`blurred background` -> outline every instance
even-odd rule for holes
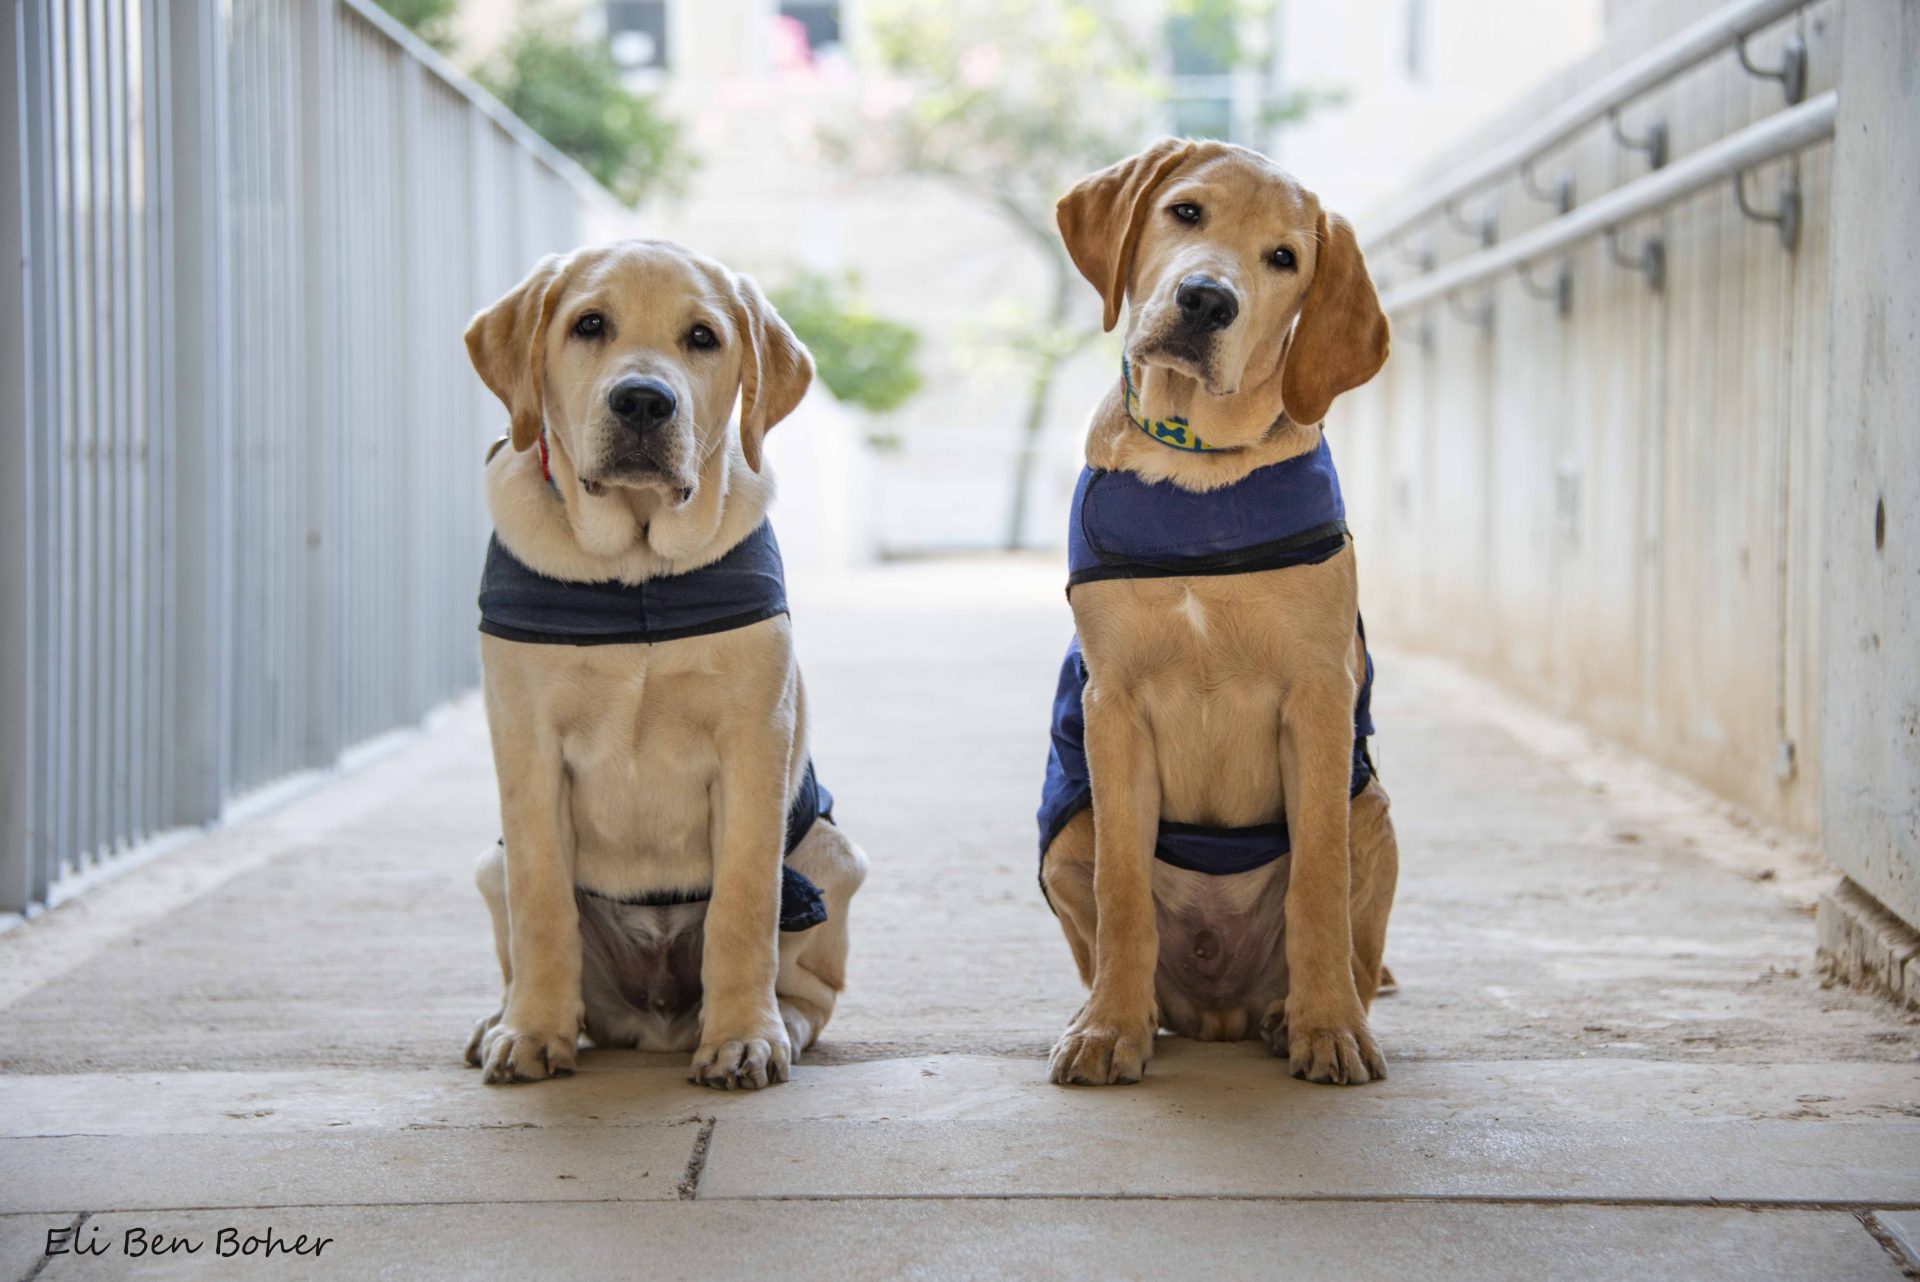
[[[813,514],[796,523],[791,504],[820,495],[819,532],[842,558],[1058,545],[1086,411],[1113,372],[1119,346],[1100,334],[1097,301],[1066,260],[1053,226],[1052,204],[1075,179],[1166,133],[1229,139],[1274,155],[1350,216],[1385,200],[1440,143],[1601,38],[1602,0],[1290,4],[1269,0],[957,0],[595,0],[571,9],[558,0],[393,0],[388,6],[616,191],[638,199],[643,230],[681,240],[761,278],[817,353],[830,397],[815,397],[805,431],[820,439],[834,486],[789,485],[789,524],[813,534]],[[618,118],[598,135],[582,121]]]
[[[1118,349],[1053,233],[1052,203],[1077,178],[1166,133],[1224,138],[1269,152],[1357,225],[1396,334],[1389,367],[1329,419],[1363,562],[1363,603],[1376,640],[1440,653],[1690,778],[1841,866],[1850,899],[1823,902],[1822,941],[1904,992],[1920,987],[1909,953],[1853,947],[1853,906],[1920,922],[1920,675],[1915,433],[1914,104],[1911,0],[246,0],[77,0],[1,6],[0,166],[21,178],[5,203],[0,370],[13,405],[0,444],[0,598],[0,912],[33,913],[110,870],[361,759],[476,683],[473,589],[487,528],[477,469],[504,416],[466,366],[460,331],[542,254],[617,235],[671,236],[758,277],[817,357],[817,390],[768,443],[782,482],[778,527],[797,584],[964,558],[1016,557],[1051,574],[1088,408],[1115,376]]]

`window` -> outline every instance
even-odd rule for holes
[[[838,48],[842,42],[840,0],[780,0],[778,11],[780,17],[798,23],[804,32],[809,50],[816,54]]]
[[[1230,10],[1221,13],[1212,6],[1202,6],[1193,14],[1176,15],[1168,20],[1166,30],[1172,76],[1170,100],[1171,126],[1176,135],[1230,140],[1236,139],[1232,64],[1236,55],[1237,35]]]
[[[667,29],[667,0],[608,0],[606,14],[609,50],[615,62],[623,72],[666,69],[668,62]]]
[[[1169,103],[1172,114],[1172,132],[1179,137],[1202,138],[1230,141],[1234,138],[1232,102],[1224,96],[1210,97],[1176,98]]]

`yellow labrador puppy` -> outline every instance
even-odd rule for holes
[[[504,842],[481,861],[477,880],[490,909],[505,988],[501,1009],[476,1027],[466,1054],[492,1084],[570,1073],[582,1029],[598,1045],[693,1051],[692,1080],[726,1088],[777,1083],[826,1025],[844,982],[848,902],[865,877],[866,859],[835,825],[808,756],[805,694],[795,660],[779,557],[766,516],[773,485],[762,465],[762,438],[797,406],[813,376],[810,356],[750,279],[667,241],[629,241],[542,260],[519,286],[472,320],[465,337],[475,370],[510,411],[512,451],[496,448],[486,470],[487,499],[497,528],[481,589],[484,692],[500,789]]]
[[[1062,673],[1041,823],[1042,882],[1091,994],[1052,1052],[1056,1083],[1125,1083],[1141,1078],[1158,1027],[1206,1040],[1263,1036],[1299,1077],[1355,1084],[1386,1074],[1366,1017],[1378,983],[1398,860],[1387,800],[1366,752],[1371,665],[1359,625],[1354,557],[1321,422],[1335,396],[1370,379],[1385,361],[1389,334],[1350,226],[1260,154],[1226,144],[1167,140],[1082,181],[1058,205],[1058,223],[1075,264],[1103,295],[1105,328],[1130,304],[1121,375],[1093,414],[1070,533],[1070,600],[1079,634]]]

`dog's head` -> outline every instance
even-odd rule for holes
[[[727,445],[730,413],[738,394],[740,443],[746,462],[758,472],[764,435],[796,407],[810,384],[814,367],[806,350],[752,280],[671,242],[634,240],[544,258],[519,286],[471,320],[464,338],[478,375],[510,410],[514,449],[529,449],[545,426],[560,445],[589,495],[614,486],[662,491],[672,505],[693,497],[706,462]]]
[[[1124,301],[1131,303],[1124,350],[1136,371],[1156,366],[1190,377],[1211,397],[1230,397],[1282,374],[1281,398],[1289,418],[1305,426],[1320,423],[1334,397],[1371,379],[1387,358],[1388,329],[1349,222],[1322,209],[1316,196],[1257,152],[1229,144],[1168,139],[1082,180],[1058,203],[1058,223],[1073,262],[1104,297],[1104,328],[1113,329]]]

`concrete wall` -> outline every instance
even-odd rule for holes
[[[1804,223],[1796,252],[1785,251],[1773,227],[1745,220],[1726,186],[1716,186],[1623,230],[1623,253],[1659,236],[1669,265],[1663,291],[1612,261],[1602,240],[1576,247],[1566,261],[1573,305],[1565,318],[1511,275],[1490,290],[1397,317],[1394,355],[1380,379],[1336,405],[1329,432],[1348,486],[1369,623],[1381,640],[1440,648],[1549,706],[1587,722],[1769,818],[1811,834],[1820,830],[1822,793],[1820,597],[1822,470],[1830,439],[1828,348],[1830,146],[1820,145],[1748,176],[1750,199],[1769,207],[1792,174],[1804,194]],[[1728,50],[1625,108],[1622,125],[1633,133],[1664,119],[1676,159],[1785,106],[1779,84],[1746,75]],[[1642,5],[1617,12],[1604,50],[1547,82],[1431,168],[1429,177],[1508,137],[1575,92],[1717,5]],[[1601,121],[1539,167],[1545,181],[1569,173],[1581,202],[1647,173],[1647,157],[1619,145]],[[1839,79],[1838,4],[1827,0],[1757,35],[1752,56],[1766,65],[1796,33],[1809,47],[1809,96]],[[1445,263],[1478,249],[1479,240],[1437,218],[1395,247],[1371,249],[1376,278],[1406,278],[1423,252]],[[1463,204],[1467,218],[1495,213],[1504,239],[1551,219],[1557,211],[1510,183]]]
[[[1834,150],[1832,379],[1826,437],[1822,614],[1827,631],[1822,672],[1823,838],[1827,855],[1857,883],[1909,924],[1920,924],[1920,252],[1914,236],[1920,225],[1920,1],[1880,0],[1849,6],[1842,43],[1844,78]]]
[[[1920,547],[1920,250],[1920,0],[1827,0],[1755,37],[1753,60],[1769,66],[1790,34],[1809,47],[1809,95],[1840,86],[1836,139],[1747,176],[1752,203],[1771,209],[1789,175],[1802,190],[1804,223],[1793,253],[1717,187],[1621,231],[1628,253],[1658,236],[1669,266],[1662,291],[1612,261],[1604,241],[1577,248],[1568,259],[1573,304],[1565,317],[1516,281],[1396,318],[1395,356],[1376,383],[1338,404],[1331,424],[1363,560],[1363,602],[1379,639],[1439,648],[1689,775],[1763,816],[1814,836],[1849,879],[1910,926],[1920,920]],[[1729,51],[1623,110],[1629,133],[1664,119],[1676,158],[1782,108],[1779,85],[1743,73]],[[1515,133],[1558,102],[1717,6],[1622,4],[1603,52],[1548,83],[1430,169],[1429,177]],[[1645,158],[1620,146],[1602,123],[1539,167],[1546,180],[1569,174],[1582,201],[1647,172]],[[1391,246],[1372,246],[1375,277],[1406,276],[1424,254],[1444,263],[1474,250],[1474,239],[1440,219]],[[1505,238],[1554,216],[1512,183],[1461,211],[1495,214]]]

